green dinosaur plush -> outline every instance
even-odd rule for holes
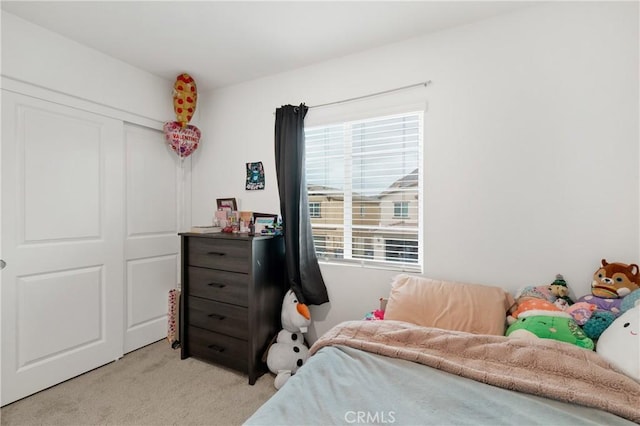
[[[517,321],[507,328],[505,336],[527,338],[541,338],[552,339],[573,344],[586,349],[593,350],[595,346],[593,340],[588,337],[576,323],[570,315],[563,312],[553,312],[551,316],[549,312],[528,311],[520,315]]]

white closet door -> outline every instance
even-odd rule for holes
[[[167,336],[168,291],[177,286],[179,275],[179,239],[177,235],[180,218],[178,200],[185,185],[179,159],[168,146],[161,131],[126,124],[124,129],[126,156],[126,222],[125,255],[126,271],[125,353],[161,339]]]
[[[123,353],[123,291],[124,287],[123,250],[123,122],[80,110],[2,90],[2,257],[8,264],[2,272],[1,302],[2,314],[1,404],[4,405],[121,357]]]

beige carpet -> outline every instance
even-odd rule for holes
[[[191,358],[180,360],[180,350],[172,350],[167,341],[163,340],[128,354],[119,360],[4,407],[0,411],[2,425],[232,425],[241,424],[275,392],[272,375],[267,374],[258,379],[254,386],[248,386],[248,376],[231,370]]]

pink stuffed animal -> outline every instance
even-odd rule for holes
[[[578,325],[583,326],[591,317],[593,312],[597,310],[597,305],[584,302],[578,302],[574,304],[565,308],[564,311],[570,314]]]

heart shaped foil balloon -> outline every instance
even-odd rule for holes
[[[176,116],[176,120],[180,123],[182,127],[186,127],[195,112],[197,99],[197,88],[194,80],[188,73],[183,73],[177,77],[174,86],[173,97],[174,111]]]
[[[192,154],[198,147],[201,135],[200,131],[196,126],[190,125],[183,127],[180,122],[166,122],[163,127],[164,132],[167,142],[173,151],[181,158],[185,158]]]

